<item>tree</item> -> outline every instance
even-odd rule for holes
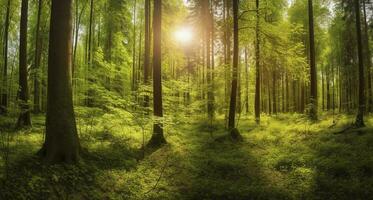
[[[17,124],[17,127],[31,126],[31,120],[30,111],[28,103],[29,97],[28,84],[28,80],[27,57],[27,38],[28,4],[28,0],[22,0],[21,11],[20,29],[19,58],[19,91],[20,109],[20,113]]]
[[[260,30],[260,23],[259,4],[259,0],[256,0],[256,21],[255,36],[256,40],[255,45],[255,56],[256,72],[255,91],[255,119],[258,124],[260,123],[260,97],[261,93],[260,88],[261,88],[260,79],[261,74],[260,71],[260,34],[259,36]]]
[[[355,0],[354,3],[356,21],[355,19],[356,27],[357,42],[358,50],[358,60],[359,82],[358,103],[358,112],[356,117],[355,126],[358,127],[363,127],[365,126],[364,121],[365,101],[364,84],[365,86],[364,75],[364,70],[363,49],[362,38],[361,27],[360,6],[360,2],[359,0]]]
[[[164,137],[163,128],[163,124],[160,118],[164,117],[163,116],[162,93],[162,83],[161,60],[161,32],[162,10],[162,0],[154,0],[153,29],[153,96],[154,116],[157,118],[153,126],[153,133],[151,138],[148,144],[150,146],[157,146],[167,143]]]
[[[144,68],[143,66],[144,74],[144,84],[147,85],[149,84],[150,60],[150,41],[151,37],[150,32],[150,0],[145,0],[145,33],[144,38],[145,42],[144,51]],[[145,95],[144,102],[144,107],[149,107],[149,96],[147,95]]]
[[[203,32],[204,36],[203,36],[205,44],[204,43],[205,48],[204,50],[206,53],[206,68],[207,72],[206,75],[207,89],[208,87],[207,96],[207,111],[209,120],[212,120],[214,116],[214,100],[212,84],[212,77],[211,56],[211,48],[213,44],[211,44],[212,30],[212,14],[210,10],[209,1],[210,0],[204,0],[201,5],[202,11],[202,18],[203,16],[205,26]]]
[[[39,153],[47,163],[57,163],[61,162],[72,163],[77,162],[80,150],[80,145],[77,133],[72,97],[71,51],[72,39],[72,0],[66,0],[62,1],[58,0],[52,0],[51,12],[49,48],[48,69],[48,95],[46,121],[46,135],[45,142]]]
[[[7,112],[8,102],[7,86],[8,84],[8,43],[9,35],[10,15],[10,6],[11,0],[8,0],[6,10],[6,14],[4,27],[5,27],[4,33],[4,37],[3,44],[4,42],[3,49],[3,81],[2,85],[3,84],[1,92],[1,100],[0,111],[1,113],[5,113]]]
[[[136,20],[136,14],[137,4],[137,0],[134,1],[133,14],[133,41],[132,58],[132,81],[131,90],[134,91],[136,90],[136,81],[137,83],[136,76],[136,36],[137,38],[136,32],[137,34],[136,25],[137,21]]]
[[[311,119],[316,120],[317,120],[318,99],[317,94],[317,74],[316,63],[315,52],[314,31],[314,24],[313,9],[313,5],[312,0],[308,0],[308,4],[309,24],[309,44],[310,52],[309,50],[310,68],[310,100],[311,104],[310,111],[310,115]]]
[[[233,3],[233,46],[234,44],[233,53],[233,66],[232,73],[231,94],[230,101],[229,114],[229,118],[228,127],[230,130],[231,137],[234,139],[241,139],[242,137],[239,132],[235,127],[236,104],[237,98],[237,89],[238,69],[239,53],[238,22],[238,14],[239,0],[234,0]]]
[[[42,50],[41,48],[40,29],[40,22],[42,10],[43,1],[39,0],[38,3],[38,9],[36,26],[35,45],[35,51],[34,70],[35,70],[34,75],[34,107],[33,111],[38,114],[41,110],[40,91],[40,71],[39,73],[40,67]]]
[[[371,72],[372,64],[371,57],[371,53],[369,44],[370,44],[368,29],[367,15],[366,6],[365,0],[363,0],[363,11],[364,15],[363,19],[364,25],[364,38],[365,50],[366,70],[367,83],[368,89],[367,87],[368,101],[368,106],[367,111],[373,112],[373,102],[372,83]]]

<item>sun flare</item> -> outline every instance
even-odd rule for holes
[[[175,39],[180,42],[185,43],[186,43],[190,42],[193,38],[193,32],[191,28],[187,27],[182,27],[184,28],[181,28],[175,31],[174,36],[175,34]]]

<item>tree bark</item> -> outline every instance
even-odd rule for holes
[[[5,22],[4,26],[5,26],[4,34],[4,38],[3,43],[4,43],[3,48],[3,58],[4,62],[3,67],[3,84],[1,92],[1,100],[0,113],[7,113],[8,103],[8,91],[7,93],[8,87],[8,44],[9,34],[10,14],[10,6],[11,0],[8,0],[7,4]]]
[[[80,149],[79,139],[77,133],[75,117],[73,108],[72,93],[71,55],[72,24],[72,0],[52,0],[51,11],[49,49],[48,72],[48,95],[46,121],[46,135],[45,142],[39,153],[47,163],[58,163],[62,162],[69,163],[74,163],[78,161]]]
[[[256,0],[256,24],[255,33],[256,37],[255,48],[255,53],[256,71],[256,75],[255,94],[255,119],[258,124],[260,123],[260,94],[261,96],[260,91],[261,86],[260,81],[260,41],[259,30],[260,32],[259,19],[260,15],[259,14],[259,0]]]
[[[150,0],[145,0],[145,34],[144,38],[145,42],[144,51],[144,68],[143,66],[144,74],[144,83],[146,86],[149,85],[149,78],[150,72],[149,74],[150,68],[150,42],[151,38],[150,31]],[[149,107],[149,95],[146,94],[144,98],[144,107]]]
[[[31,126],[31,119],[29,103],[28,75],[27,62],[27,39],[28,5],[28,0],[22,0],[21,11],[20,27],[19,60],[19,90],[20,110],[20,114],[17,123],[17,127],[20,128],[26,126]]]
[[[310,101],[311,105],[310,112],[310,118],[314,120],[317,120],[318,101],[317,90],[317,72],[316,63],[315,52],[314,31],[314,26],[313,9],[313,5],[312,0],[308,0],[308,4],[309,24],[309,33],[310,53],[309,57],[310,61]]]
[[[132,55],[132,81],[131,90],[134,91],[136,90],[136,22],[136,12],[137,0],[134,0],[133,15],[133,38]]]
[[[238,18],[239,0],[233,0],[233,66],[232,73],[231,94],[230,100],[229,115],[229,121],[228,126],[230,130],[231,137],[234,139],[241,139],[242,137],[238,131],[235,126],[236,109],[237,97],[238,72],[239,52],[239,47]]]
[[[249,112],[249,72],[248,55],[248,51],[246,46],[245,49],[245,106],[246,114],[250,113]]]
[[[361,28],[360,7],[360,2],[359,0],[355,0],[355,13],[356,21],[355,19],[356,27],[357,40],[358,50],[359,78],[359,82],[358,103],[358,112],[357,114],[355,123],[356,127],[363,127],[365,126],[364,121],[365,101],[364,84],[365,86],[364,75],[364,69],[363,50],[362,37]]]
[[[41,55],[42,51],[41,47],[40,28],[40,21],[42,10],[43,1],[39,0],[38,3],[37,23],[36,26],[35,45],[35,51],[34,70],[34,110],[33,108],[34,113],[40,113],[41,111],[40,91],[40,78],[41,76],[40,69]]]
[[[161,32],[162,10],[162,0],[154,0],[153,28],[153,96],[154,112],[154,116],[157,118],[153,126],[153,132],[152,137],[149,142],[148,146],[156,147],[166,143],[164,136],[162,119],[163,115],[162,94],[162,83],[161,60]]]
[[[367,111],[373,112],[373,96],[372,85],[371,72],[372,64],[371,57],[371,53],[369,44],[370,44],[368,29],[367,17],[366,6],[365,0],[363,0],[363,5],[364,19],[363,17],[364,25],[364,33],[365,39],[364,44],[366,44],[365,47],[366,70],[367,84],[368,105]]]

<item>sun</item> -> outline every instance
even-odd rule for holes
[[[191,41],[193,38],[193,32],[191,28],[187,27],[183,27],[175,31],[174,35],[176,40],[179,42],[183,43],[187,43],[191,42]]]

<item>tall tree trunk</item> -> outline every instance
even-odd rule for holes
[[[234,139],[241,139],[242,137],[239,132],[235,127],[236,108],[237,90],[238,69],[239,55],[239,47],[238,18],[239,0],[233,0],[233,46],[234,44],[233,53],[233,65],[232,74],[231,95],[230,99],[229,116],[229,121],[228,126],[230,130],[231,137]]]
[[[71,58],[72,21],[72,0],[52,0],[51,11],[50,30],[49,49],[48,72],[48,95],[46,121],[46,135],[45,142],[39,153],[47,163],[57,163],[61,162],[70,163],[76,163],[79,157],[80,147],[79,139],[77,133],[72,97],[72,81],[71,66],[72,62]]]
[[[315,52],[314,31],[314,26],[313,9],[313,5],[312,0],[308,0],[308,4],[309,24],[309,33],[310,53],[309,57],[310,61],[310,101],[311,105],[310,112],[310,118],[314,120],[317,120],[318,101],[317,90],[317,74],[316,61]]]
[[[368,106],[367,111],[373,112],[373,96],[372,85],[371,72],[372,64],[371,57],[371,53],[369,44],[370,44],[368,29],[367,17],[366,6],[365,0],[363,0],[363,7],[364,17],[363,22],[364,20],[364,33],[365,39],[364,44],[366,44],[365,47],[365,51],[366,69],[367,85],[368,89],[367,93],[368,97]]]
[[[259,16],[260,18],[259,11],[259,0],[256,0],[256,28],[255,33],[256,37],[255,48],[255,53],[256,71],[256,75],[255,94],[255,118],[257,123],[259,124],[260,122],[260,94],[261,96],[260,91],[261,86],[260,81],[260,40],[259,36],[260,26],[259,28],[260,21]]]
[[[131,90],[134,91],[136,90],[136,22],[136,14],[137,0],[134,1],[133,14],[133,39],[132,56],[132,81]]]
[[[231,27],[230,20],[229,20],[231,16],[230,11],[232,7],[232,5],[230,0],[225,0],[225,26],[225,70],[226,74],[225,95],[225,99],[227,111],[225,114],[227,116],[225,116],[227,124],[228,126],[229,116],[229,100],[230,86],[229,82],[230,78],[230,74],[231,58],[232,54],[231,49]]]
[[[162,10],[162,0],[154,0],[153,28],[153,94],[154,116],[157,118],[153,126],[153,133],[151,138],[148,144],[150,146],[159,146],[166,143],[164,136],[163,129],[163,124],[161,121],[163,116],[162,93],[162,82],[161,61],[162,57],[161,50],[161,32]]]
[[[211,17],[210,8],[209,4],[209,0],[203,0],[202,3],[202,8],[203,18],[207,21],[205,22],[206,26],[204,30],[204,37],[205,43],[204,47],[205,47],[204,51],[206,52],[205,61],[206,59],[206,81],[208,90],[207,93],[207,111],[209,120],[212,120],[214,116],[213,100],[212,87],[212,83],[211,56],[211,27],[212,29],[211,22],[212,24]]]
[[[144,38],[145,42],[144,51],[144,68],[143,66],[144,74],[144,83],[147,87],[149,84],[149,78],[150,72],[149,74],[150,68],[150,42],[151,38],[150,31],[150,0],[145,0],[145,34]],[[149,107],[149,95],[146,94],[144,98],[144,107]]]
[[[358,104],[358,111],[355,124],[357,127],[361,127],[365,126],[364,121],[365,101],[364,84],[365,86],[364,75],[364,69],[363,50],[362,37],[361,28],[360,7],[360,2],[359,0],[355,0],[355,13],[356,21],[355,19],[356,27],[357,40],[358,50],[358,54],[359,74],[359,91],[358,95],[359,99]]]
[[[28,100],[29,100],[28,78],[27,59],[27,39],[28,5],[28,0],[22,0],[21,11],[20,27],[19,60],[19,91],[20,109],[20,113],[17,124],[17,127],[31,126],[31,120],[30,109]]]
[[[246,114],[250,113],[249,112],[249,74],[248,70],[249,72],[248,55],[248,51],[246,46],[245,49],[245,106]]]
[[[88,44],[88,64],[91,65],[92,59],[92,43],[93,21],[94,4],[94,0],[91,0],[90,3],[90,10],[89,27]]]
[[[40,91],[40,78],[41,76],[40,69],[41,55],[42,51],[41,47],[40,28],[40,20],[42,11],[42,7],[43,1],[39,0],[38,3],[37,23],[36,26],[35,45],[35,50],[34,73],[34,107],[33,111],[38,114],[41,110]]]
[[[8,0],[7,4],[5,22],[4,38],[3,43],[4,43],[3,48],[3,63],[4,61],[3,68],[3,84],[1,92],[1,98],[0,113],[5,113],[7,112],[8,104],[8,59],[8,46],[10,18],[10,6],[11,0]]]
[[[90,73],[90,72],[92,65],[92,51],[93,25],[93,20],[94,4],[94,0],[90,0],[90,13],[89,20],[88,35],[86,47],[87,60],[86,76],[86,80],[88,84],[88,88],[86,92],[86,106],[90,106],[89,107],[93,106],[94,98],[93,99],[94,94],[93,90],[90,86],[93,82],[93,78]]]

